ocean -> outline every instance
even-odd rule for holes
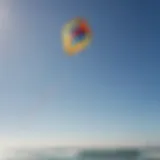
[[[83,149],[63,148],[55,148],[37,149],[23,149],[8,151],[7,156],[8,157],[4,157],[3,160],[160,160],[160,147],[152,148],[145,148],[137,149],[139,148],[127,149],[129,148],[123,149]]]

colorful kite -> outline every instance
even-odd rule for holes
[[[69,23],[64,26],[62,33],[62,39],[64,51],[69,55],[74,55],[83,50],[90,44],[92,37],[91,29],[90,28],[86,20],[85,20],[81,18],[76,18],[72,20]]]

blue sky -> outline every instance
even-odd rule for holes
[[[13,141],[16,143],[29,142],[37,143],[44,142],[56,145],[88,145],[135,144],[140,145],[146,143],[154,143],[159,141],[158,136],[160,133],[160,128],[158,124],[160,120],[160,74],[159,70],[160,66],[160,24],[159,19],[160,13],[159,9],[160,3],[158,0],[148,1],[150,0],[117,0],[113,1],[109,0],[96,0],[88,1],[68,0],[65,4],[63,0],[44,0],[20,1],[22,0],[6,1],[2,0],[0,7],[1,14],[0,19],[0,108],[0,136],[4,144]],[[73,18],[79,16],[86,18],[91,26],[94,34],[92,43],[86,50],[75,56],[69,57],[63,52],[61,38],[61,30],[64,24]]]

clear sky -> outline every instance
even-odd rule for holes
[[[29,144],[77,145],[83,146],[90,145],[141,145],[147,143],[159,143],[158,135],[160,135],[160,57],[160,0],[110,0],[66,0],[0,0],[0,139],[2,146],[6,144]],[[63,52],[61,38],[61,30],[64,24],[78,16],[86,18],[91,26],[94,34],[92,43],[86,50],[75,56],[69,57]]]

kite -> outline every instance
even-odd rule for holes
[[[82,51],[90,44],[92,37],[91,29],[90,28],[86,20],[85,20],[81,18],[75,18],[65,25],[62,31],[62,38],[63,48],[66,53],[71,56],[76,54]]]

